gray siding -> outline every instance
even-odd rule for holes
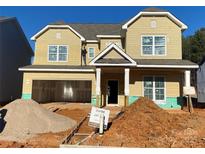
[[[23,73],[18,71],[18,68],[26,65],[30,64],[30,60],[33,53],[31,48],[27,41],[23,32],[18,22],[15,18],[11,18],[13,19],[2,21],[0,21],[0,103],[6,103],[13,100],[21,97],[22,88],[23,74]]]
[[[199,69],[197,71],[197,92],[198,102],[205,103],[205,63],[201,64],[203,65],[200,65]]]

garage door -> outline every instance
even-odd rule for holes
[[[32,91],[32,99],[40,103],[55,102],[69,102],[90,103],[91,101],[91,81],[71,80],[62,80],[64,81],[58,80],[33,80]]]

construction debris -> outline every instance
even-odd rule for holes
[[[2,113],[3,118],[1,120],[2,131],[0,134],[0,140],[24,141],[27,139],[32,137],[36,135],[36,134],[52,132],[50,133],[65,131],[72,128],[77,125],[76,121],[71,119],[71,118],[60,115],[52,112],[46,109],[33,100],[24,100],[18,99],[1,108],[0,113]]]

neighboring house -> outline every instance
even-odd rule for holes
[[[197,101],[201,103],[205,103],[205,58],[204,56],[200,64],[199,63],[199,67],[197,71]]]
[[[187,60],[182,60],[182,32],[188,27],[170,13],[166,11],[154,8],[149,8],[144,10],[123,24],[80,24],[58,23],[49,24],[32,37],[31,39],[35,41],[35,57],[33,65],[23,67],[18,70],[24,71],[24,77],[22,99],[33,99],[40,102],[65,101],[68,102],[83,102],[92,103],[92,105],[102,106],[111,105],[125,106],[131,104],[141,96],[147,97],[153,100],[160,106],[164,108],[181,108],[183,92],[183,86],[190,86],[190,70],[198,67],[198,65]],[[84,46],[87,50],[87,65],[82,65],[81,50]]]
[[[22,89],[23,77],[23,73],[18,71],[18,68],[27,65],[31,64],[31,56],[33,56],[33,52],[25,36],[23,31],[16,18],[14,17],[0,17],[0,103],[3,104],[7,103],[15,99],[20,98],[21,98]]]

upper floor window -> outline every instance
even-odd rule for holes
[[[165,36],[142,36],[142,43],[141,41],[142,45],[141,43],[142,49],[142,54],[145,55],[159,55],[157,56],[165,55],[166,51],[165,53],[166,47],[166,40]]]
[[[95,49],[90,47],[89,49],[88,47],[88,54],[89,58],[94,58],[95,54]]]
[[[58,62],[63,62],[67,61],[68,53],[68,51],[67,46],[63,45],[49,45],[49,50],[48,57],[49,61],[57,62],[60,61]]]

